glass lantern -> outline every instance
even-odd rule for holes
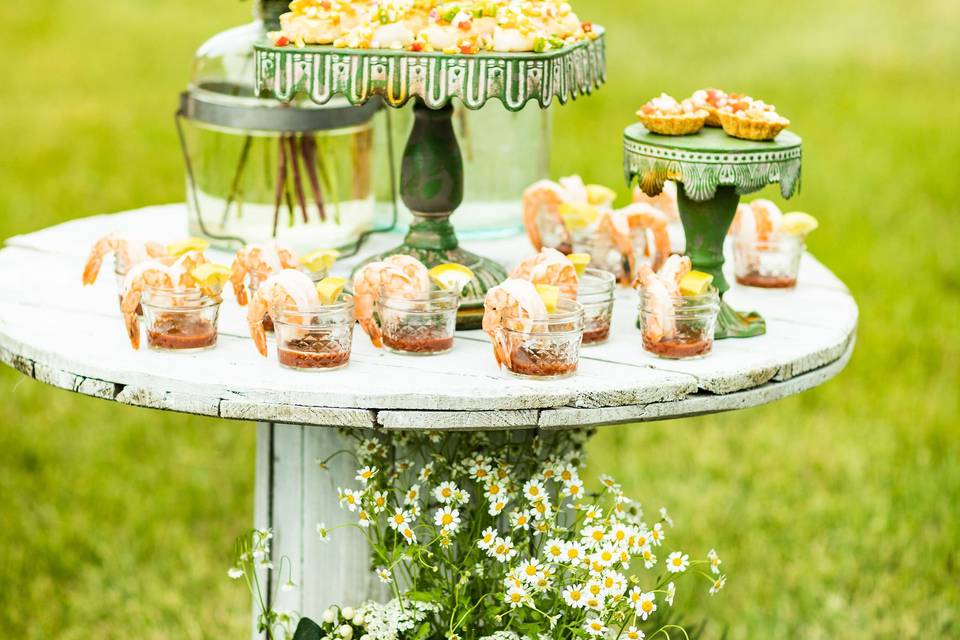
[[[464,199],[450,219],[460,239],[505,237],[523,232],[521,203],[523,191],[534,182],[549,177],[552,117],[550,109],[541,109],[532,104],[518,112],[510,112],[498,102],[492,101],[481,110],[469,110],[454,102],[453,122],[463,159],[464,171]],[[403,149],[413,121],[412,106],[394,111],[393,144],[396,149]],[[384,218],[388,213],[387,207],[390,200],[386,184],[378,188],[378,205]],[[398,199],[402,226],[406,227],[412,218],[409,212]],[[390,168],[386,153],[378,153],[379,169],[385,172]],[[399,157],[392,170],[399,173]],[[380,136],[377,144],[383,144],[384,136]]]
[[[320,248],[357,249],[363,238],[375,229],[374,146],[374,118],[381,105],[374,101],[356,108],[343,99],[321,106],[304,99],[287,105],[254,96],[254,43],[265,39],[269,30],[279,29],[278,15],[287,10],[287,0],[259,0],[253,23],[219,33],[202,45],[195,55],[190,86],[182,95],[177,123],[185,162],[190,233],[210,240],[213,245],[230,250],[240,244],[277,239],[299,252]]]

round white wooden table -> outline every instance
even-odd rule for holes
[[[268,360],[258,355],[248,337],[243,312],[230,297],[221,309],[219,344],[214,350],[189,355],[131,350],[119,313],[111,261],[107,260],[96,286],[81,287],[82,267],[92,242],[109,231],[165,243],[186,236],[186,208],[178,204],[85,218],[7,240],[0,254],[0,359],[28,376],[60,388],[129,405],[258,422],[255,526],[275,528],[274,553],[290,557],[300,589],[281,593],[277,606],[316,616],[330,603],[357,603],[377,592],[363,543],[342,535],[329,544],[321,543],[314,528],[319,521],[337,525],[343,519],[336,504],[336,485],[349,483],[355,472],[344,455],[325,472],[313,462],[340,448],[341,435],[329,426],[362,429],[545,429],[661,420],[757,406],[813,387],[835,376],[847,363],[854,347],[858,309],[846,286],[810,255],[804,255],[797,288],[786,292],[733,287],[727,298],[738,309],[760,311],[768,321],[766,336],[717,342],[710,357],[693,361],[663,361],[644,354],[636,325],[636,295],[627,289],[618,292],[610,340],[606,344],[583,349],[578,375],[559,381],[524,381],[508,377],[497,369],[487,337],[480,331],[458,332],[453,353],[437,357],[405,357],[373,349],[364,333],[356,331],[350,366],[334,372],[302,373],[279,368],[272,343]],[[470,249],[503,262],[508,268],[533,251],[524,237],[464,244]],[[364,255],[387,248],[394,239],[382,237],[367,244]],[[353,261],[344,261],[335,269],[347,273]],[[230,256],[213,253],[213,258],[229,264]]]

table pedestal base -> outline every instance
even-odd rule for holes
[[[274,529],[272,549],[274,569],[261,571],[260,580],[270,593],[269,606],[275,609],[287,609],[317,619],[326,607],[333,604],[358,604],[371,598],[385,600],[388,595],[370,567],[370,549],[362,537],[355,529],[339,529],[333,533],[329,542],[322,541],[317,532],[318,522],[332,528],[349,519],[337,504],[337,487],[355,485],[356,460],[350,455],[335,456],[328,464],[328,469],[321,469],[316,461],[342,449],[354,450],[354,443],[334,428],[268,423],[260,423],[257,428],[255,527]],[[260,640],[263,636],[256,631],[257,602],[254,602],[252,638]],[[291,577],[296,586],[293,590],[276,589]]]

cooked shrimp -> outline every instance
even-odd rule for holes
[[[539,253],[524,260],[515,268],[509,277],[528,280],[535,284],[545,284],[558,286],[562,295],[570,299],[576,299],[579,278],[572,262],[563,254],[555,249],[543,248]]]
[[[490,337],[498,366],[505,365],[510,366],[512,350],[508,333],[503,326],[504,317],[509,318],[514,328],[520,331],[530,331],[533,322],[545,320],[547,316],[547,309],[535,286],[528,280],[511,278],[488,291],[485,298],[482,328]]]
[[[429,275],[425,266],[413,257],[402,255],[395,255],[378,262],[372,262],[365,265],[355,274],[353,283],[354,293],[355,314],[358,321],[371,340],[374,347],[382,348],[382,341],[380,330],[373,316],[374,304],[382,291],[399,297],[412,298],[422,295],[430,291]]]
[[[619,210],[602,214],[597,233],[609,237],[613,244],[626,260],[628,269],[620,275],[621,282],[627,284],[633,280],[640,264],[640,259],[635,242],[635,232],[643,231],[644,251],[647,251],[647,235],[652,236],[654,251],[652,258],[652,264],[654,271],[670,256],[670,240],[668,232],[666,215],[651,205],[643,203],[634,203]]]
[[[540,180],[524,190],[522,203],[524,224],[532,244],[537,251],[546,246],[552,246],[567,254],[572,251],[572,240],[570,234],[560,213],[560,207],[568,198],[566,190],[558,183],[547,180]]]
[[[679,282],[691,270],[692,265],[689,257],[673,255],[667,260],[659,272],[655,272],[648,264],[640,265],[634,285],[644,290],[644,309],[649,315],[645,323],[645,332],[651,340],[657,342],[676,333],[674,298],[680,295]]]
[[[125,272],[135,265],[149,258],[156,258],[165,256],[167,252],[163,246],[158,243],[129,240],[116,234],[112,233],[101,238],[93,245],[84,269],[82,279],[84,285],[91,285],[96,281],[104,259],[107,254],[113,254],[119,268],[118,271]]]
[[[178,284],[170,266],[158,260],[147,260],[132,267],[127,273],[124,279],[121,301],[121,310],[125,325],[131,345],[135,349],[139,349],[140,339],[140,327],[137,315],[137,309],[140,305],[144,287],[151,287],[165,289],[172,289]]]
[[[647,196],[639,186],[635,187],[633,194],[633,202],[650,204],[667,215],[669,221],[673,222],[678,221],[680,217],[677,200],[677,186],[675,182],[671,181],[666,181],[660,194],[656,196]]]
[[[738,205],[736,215],[731,226],[730,232],[747,240],[755,240],[761,242],[769,241],[779,225],[782,213],[778,206],[770,200],[762,199],[756,199],[750,203]]]
[[[246,305],[248,301],[248,275],[251,284],[264,281],[271,275],[284,269],[297,268],[297,256],[293,251],[275,242],[268,243],[247,245],[238,251],[231,266],[231,281],[237,301],[240,306]]]
[[[295,269],[284,269],[271,275],[259,286],[254,294],[247,312],[247,320],[251,336],[258,351],[263,356],[267,355],[266,335],[263,323],[265,315],[269,314],[274,321],[282,310],[299,310],[303,311],[320,306],[320,300],[313,282],[305,273]]]

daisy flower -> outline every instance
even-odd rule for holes
[[[607,628],[601,619],[596,617],[590,617],[584,623],[584,629],[589,635],[598,637],[606,635],[607,631]]]
[[[615,523],[607,534],[607,539],[615,543],[622,545],[627,545],[631,537],[631,532],[628,527],[620,523]]]
[[[454,533],[459,529],[460,521],[459,510],[447,506],[436,510],[434,520],[436,526],[440,527],[445,531],[449,533]]]
[[[507,504],[506,500],[502,499],[497,501],[489,503],[488,514],[492,516],[496,516],[500,514],[503,510]]]
[[[338,498],[341,508],[345,505],[351,513],[352,512],[356,511],[360,503],[361,493],[350,489],[342,489],[338,488]]]
[[[398,530],[402,527],[409,526],[410,516],[407,512],[401,509],[397,508],[394,514],[389,518],[388,522],[389,526],[395,530]]]
[[[579,480],[578,474],[575,468],[570,465],[561,465],[556,470],[556,474],[564,484],[567,484]]]
[[[576,542],[569,542],[565,544],[563,554],[563,561],[573,566],[578,566],[584,559],[585,555],[585,551],[582,545]]]
[[[477,541],[477,545],[480,549],[485,551],[489,549],[494,542],[497,536],[497,530],[492,527],[487,527],[481,534],[481,538]]]
[[[420,469],[418,476],[419,482],[426,483],[432,475],[434,471],[434,463],[430,462]]]
[[[409,544],[413,544],[417,542],[417,538],[415,533],[409,525],[405,524],[398,528],[398,531],[407,542]]]
[[[591,563],[604,568],[610,567],[615,562],[618,557],[618,555],[612,547],[608,546],[604,546],[594,553],[591,557]]]
[[[533,503],[531,506],[530,513],[536,519],[540,520],[552,517],[553,514],[551,505],[548,499],[544,499]]]
[[[635,607],[636,614],[644,621],[658,608],[655,602],[655,594],[651,592],[641,593]]]
[[[547,541],[544,547],[544,554],[547,559],[556,562],[562,560],[564,555],[564,542],[556,537]]]
[[[505,495],[504,487],[498,482],[492,481],[485,485],[484,496],[487,500],[492,501]]]
[[[640,554],[644,562],[645,568],[650,569],[655,565],[657,559],[650,546],[646,544],[641,550]]]
[[[645,633],[634,626],[629,626],[625,631],[623,637],[627,640],[644,640],[645,636]]]
[[[488,463],[483,462],[474,462],[469,468],[468,473],[475,481],[482,482],[489,478],[492,471]]]
[[[666,593],[664,600],[669,606],[673,606],[676,593],[675,583],[671,581],[667,586]]]
[[[373,506],[373,510],[375,514],[382,513],[386,509],[387,503],[387,496],[385,492],[375,491],[372,498]]]
[[[530,520],[530,516],[525,512],[518,510],[514,510],[510,515],[510,523],[513,529],[519,529],[526,530],[529,528]]]
[[[420,484],[413,484],[408,490],[405,495],[404,500],[404,505],[409,505],[414,503],[418,501],[420,493]]]
[[[534,558],[530,558],[520,564],[518,568],[521,579],[529,583],[531,583],[535,581],[541,568],[541,566],[538,560]]]
[[[567,606],[575,609],[579,609],[585,606],[586,597],[583,589],[583,585],[579,584],[572,584],[574,585],[569,585],[563,589],[562,594],[563,599]]]
[[[523,489],[524,496],[531,502],[535,502],[544,498],[546,494],[543,484],[538,479],[531,479],[524,484]]]
[[[510,561],[517,553],[516,549],[514,549],[512,539],[509,537],[502,538],[498,537],[488,552],[493,557],[502,563]]]
[[[461,505],[465,504],[469,502],[470,494],[465,490],[459,488],[455,490],[453,499],[456,503]]]
[[[722,564],[722,560],[719,558],[715,549],[711,549],[707,555],[710,565],[710,569],[712,573],[716,574],[720,573],[719,565]]]
[[[371,522],[369,515],[366,511],[361,509],[358,513],[358,522],[359,526],[363,528],[367,528],[370,526]]]
[[[599,479],[602,485],[608,489],[619,491],[619,486],[616,482],[611,476],[605,474],[601,475]]]
[[[601,519],[603,515],[603,511],[601,507],[593,505],[588,505],[585,509],[584,518],[585,522],[591,522],[595,520]]]
[[[652,531],[650,531],[650,536],[652,541],[655,546],[660,546],[665,538],[665,533],[660,523],[656,523]]]
[[[581,529],[580,534],[582,543],[589,548],[593,548],[600,544],[605,539],[605,530],[601,526],[591,525]]]
[[[574,480],[574,481],[567,483],[561,493],[562,496],[569,497],[573,499],[580,498],[584,493],[584,484],[578,479]]]
[[[726,575],[721,575],[715,580],[713,584],[709,590],[709,595],[714,595],[724,587],[726,582]]]
[[[392,572],[388,568],[384,567],[380,567],[375,571],[378,577],[382,583],[389,584],[392,580]]]
[[[504,599],[505,603],[509,604],[511,609],[523,606],[525,604],[529,597],[526,591],[522,587],[514,585],[507,592]]]
[[[622,595],[626,589],[626,578],[621,574],[615,571],[605,571],[601,578],[601,583],[606,595],[618,597]]]
[[[434,492],[435,497],[440,503],[448,504],[454,501],[457,488],[453,482],[446,481],[438,485]]]
[[[666,507],[661,507],[659,511],[662,520],[664,521],[672,527],[674,526],[674,522],[668,513]]]
[[[330,535],[329,531],[326,527],[325,523],[321,522],[317,524],[316,529],[321,541],[326,542],[330,542]]]
[[[689,565],[689,555],[678,551],[669,554],[666,563],[666,568],[669,573],[681,573],[685,571]]]
[[[357,471],[356,474],[355,479],[360,482],[365,486],[377,473],[377,468],[370,466],[365,466]]]

